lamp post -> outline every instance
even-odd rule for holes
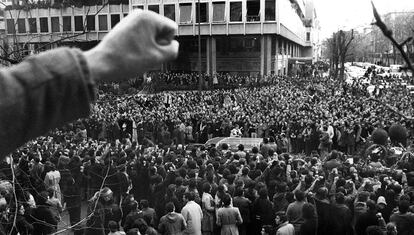
[[[196,21],[198,18],[198,58],[199,70],[198,86],[198,90],[201,92],[203,84],[202,84],[203,82],[201,68],[202,70],[201,57],[201,14],[200,16],[201,11],[200,8],[201,10],[200,0],[198,0],[198,5],[197,14]]]

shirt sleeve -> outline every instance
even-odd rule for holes
[[[90,75],[86,59],[83,54],[79,49],[60,48],[29,57],[19,64],[9,68],[0,70],[0,140],[0,157],[3,157],[31,139],[43,134],[52,129],[79,118],[86,117],[90,114],[90,102],[95,101],[94,88],[94,82]]]

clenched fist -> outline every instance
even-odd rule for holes
[[[151,11],[134,10],[111,30],[108,34],[96,47],[85,53],[92,76],[100,80],[121,80],[130,78],[142,73],[151,68],[164,62],[177,58],[179,44],[174,38],[177,28],[177,24],[171,20],[155,13]]]

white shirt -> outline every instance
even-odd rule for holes
[[[327,132],[329,136],[330,141],[332,141],[332,140],[334,136],[334,128],[330,125],[329,124],[327,131]]]
[[[201,221],[203,217],[203,213],[201,208],[197,203],[193,201],[189,201],[182,209],[181,213],[183,216],[187,224],[187,227],[183,234],[201,235]]]

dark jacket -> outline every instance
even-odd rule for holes
[[[273,204],[270,200],[266,199],[259,198],[253,203],[252,212],[252,213],[255,219],[262,225],[272,225],[274,222]]]
[[[129,229],[133,228],[134,224],[135,221],[141,218],[144,218],[142,211],[132,211],[127,215],[125,219],[125,223],[122,225],[124,229],[124,231],[129,231]]]
[[[390,220],[390,221],[395,223],[397,227],[398,233],[398,235],[413,235],[414,233],[414,214],[409,212],[404,214],[398,212],[391,215]]]
[[[161,217],[159,225],[158,224],[158,229],[161,234],[170,235],[175,235],[182,234],[182,232],[186,227],[186,223],[184,217],[180,214],[175,212],[171,212]]]
[[[250,214],[251,207],[251,203],[247,198],[243,197],[234,197],[233,202],[233,206],[238,208],[240,212],[243,222],[243,223],[247,224],[250,223],[251,215]]]
[[[330,232],[332,233],[330,234],[344,235],[348,235],[352,234],[353,231],[351,223],[352,223],[352,213],[350,209],[346,206],[342,204],[341,204],[333,206],[333,211],[332,211],[334,223],[334,230]]]
[[[24,215],[20,215],[19,213],[16,218],[16,226],[13,230],[12,234],[14,235],[19,233],[21,235],[27,235],[32,234],[33,228],[34,228],[32,224],[29,223],[26,219]]]
[[[378,220],[378,219],[375,212],[373,211],[367,211],[359,216],[359,217],[356,221],[355,229],[356,235],[365,235],[366,233],[366,229],[370,226],[374,226],[379,225]]]
[[[33,223],[34,230],[33,233],[35,235],[46,235],[55,232],[58,222],[55,216],[49,206],[45,205],[39,205],[37,208],[32,211]]]
[[[317,233],[317,223],[318,225],[317,219],[312,219],[310,220],[305,220],[303,224],[301,225],[300,230],[300,235],[316,235]]]

